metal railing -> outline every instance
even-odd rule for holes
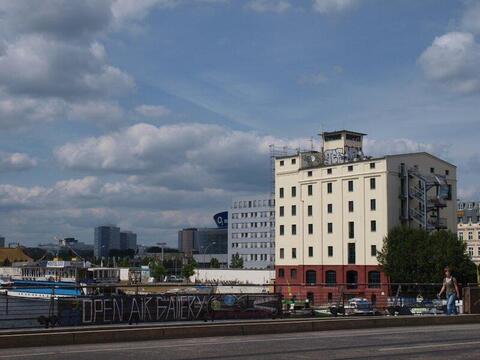
[[[382,316],[441,314],[445,313],[446,301],[437,296],[442,284],[382,284],[378,283],[312,284],[297,283],[283,284],[250,284],[216,283],[186,283],[126,284],[75,286],[12,286],[1,291],[0,298],[0,328],[7,329],[13,328],[126,324],[149,322],[180,321],[202,321],[226,319],[252,319],[286,317],[320,317],[373,315]],[[462,313],[462,302],[457,302],[458,310]]]

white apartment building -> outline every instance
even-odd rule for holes
[[[231,264],[232,256],[238,254],[243,260],[243,269],[273,269],[275,257],[275,242],[274,238],[275,232],[275,212],[274,199],[272,195],[259,195],[255,196],[233,198],[229,212],[228,227],[228,253],[229,265]]]
[[[457,218],[457,230],[458,238],[466,243],[466,250],[472,260],[475,264],[480,265],[480,202],[473,202],[475,201],[466,202],[458,201]]]
[[[283,295],[322,300],[331,300],[338,289],[335,284],[347,284],[342,291],[377,297],[386,293],[379,285],[387,282],[385,275],[379,269],[376,256],[382,247],[384,238],[391,228],[402,223],[431,230],[438,229],[456,230],[456,166],[425,152],[395,155],[373,158],[363,155],[363,134],[350,131],[343,130],[322,133],[323,147],[320,151],[299,152],[291,156],[277,157],[275,161],[275,250],[277,283]]]

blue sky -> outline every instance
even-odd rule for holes
[[[91,0],[79,1],[47,0],[36,11],[34,1],[0,2],[0,232],[10,240],[30,244],[49,242],[55,236],[75,236],[88,243],[93,241],[93,226],[110,222],[138,232],[140,243],[154,243],[160,240],[175,244],[177,230],[183,226],[212,225],[211,214],[226,209],[232,196],[269,191],[268,144],[304,145],[321,130],[347,128],[368,133],[367,152],[376,155],[412,151],[429,151],[457,165],[460,196],[464,199],[480,199],[477,181],[480,175],[478,140],[480,125],[480,1],[424,0],[420,1],[340,0]]]

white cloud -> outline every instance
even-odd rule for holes
[[[290,9],[291,5],[289,1],[281,0],[253,0],[246,3],[246,8],[252,10],[256,12],[262,13],[267,12],[282,13]]]
[[[454,91],[461,93],[471,93],[480,91],[480,73],[478,70],[480,67],[480,45],[476,42],[474,37],[471,33],[459,32],[451,32],[439,37],[436,37],[431,46],[424,51],[419,58],[419,62],[423,69],[427,78],[428,79],[439,83]]]
[[[461,28],[465,31],[470,32],[474,34],[480,34],[480,2],[477,0],[470,2],[466,9],[464,15],[461,20]]]
[[[135,109],[136,112],[146,117],[153,118],[158,118],[166,116],[170,114],[171,112],[167,107],[160,105],[150,105],[142,104],[144,105],[137,106]]]
[[[194,123],[189,123],[174,125],[154,126],[149,124],[141,123],[110,134],[98,137],[87,138],[78,142],[66,144],[55,150],[55,155],[60,164],[71,169],[90,172],[114,173],[135,175],[133,181],[183,189],[190,188],[200,189],[211,187],[217,187],[221,189],[247,189],[268,190],[270,172],[269,144],[298,146],[301,140],[287,141],[250,132],[232,130],[218,125]]]
[[[11,153],[0,151],[0,173],[4,172],[15,171],[20,171],[29,169],[34,167],[37,165],[37,161],[28,155],[23,153]]]
[[[448,157],[449,146],[441,144],[434,144],[417,142],[410,139],[388,139],[384,140],[364,139],[364,151],[365,155],[374,156],[378,156],[398,154],[421,152],[427,152],[442,158]]]
[[[318,12],[322,14],[339,13],[348,10],[352,8],[357,4],[357,0],[313,0],[313,9]]]

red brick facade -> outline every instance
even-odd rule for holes
[[[372,301],[382,302],[386,300],[389,295],[387,286],[388,280],[385,274],[381,272],[378,266],[358,265],[300,265],[296,266],[276,266],[276,292],[282,294],[287,300],[294,296],[299,300],[303,300],[308,297],[312,300],[314,304],[325,304],[337,302],[342,291],[345,299],[357,296],[364,297]],[[327,272],[335,273],[335,284],[328,284]],[[353,282],[358,285],[352,285]]]

